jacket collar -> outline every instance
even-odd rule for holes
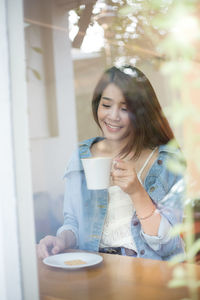
[[[65,171],[64,177],[69,173],[73,171],[81,171],[83,170],[83,166],[81,160],[83,158],[87,158],[91,157],[91,153],[90,149],[93,143],[97,142],[105,138],[101,137],[95,137],[90,139],[89,139],[82,141],[84,142],[79,143],[79,147],[78,148],[73,154],[69,162],[66,170]]]
[[[159,149],[159,153],[164,152],[166,152],[172,154],[176,154],[180,153],[180,148],[178,146],[170,145],[172,144],[168,144],[164,145],[160,145],[158,149]]]
[[[81,160],[83,158],[87,158],[91,157],[91,153],[90,149],[93,143],[97,142],[104,139],[103,137],[95,137],[83,141],[79,143],[79,147],[77,151],[76,150],[70,161],[67,168],[64,176],[70,172],[73,171],[79,171],[83,170],[83,168]],[[159,154],[163,152],[169,153],[172,154],[176,154],[180,153],[180,152],[179,148],[173,146],[166,144],[168,145],[161,145],[158,147],[159,153]]]
[[[91,157],[91,153],[90,149],[92,145],[93,144],[99,141],[105,139],[102,137],[95,137],[84,141],[80,143],[79,144],[79,148],[80,158],[86,158]]]

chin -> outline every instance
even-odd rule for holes
[[[104,134],[104,137],[108,140],[113,141],[120,142],[125,139],[125,136],[115,136],[112,134]]]

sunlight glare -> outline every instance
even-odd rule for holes
[[[80,49],[84,52],[90,53],[88,52],[95,52],[100,51],[103,46],[104,48],[104,31],[102,27],[96,22],[95,22],[93,26],[89,26],[87,30],[87,32],[82,45]]]
[[[196,40],[198,37],[199,39],[199,24],[196,18],[191,16],[185,16],[185,15],[178,19],[178,20],[172,31],[173,36],[179,41],[183,43],[187,43]]]

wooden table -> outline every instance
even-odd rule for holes
[[[188,289],[184,287],[180,288],[169,288],[167,284],[172,275],[173,268],[166,262],[146,259],[127,257],[118,255],[104,254],[99,254],[103,256],[103,262],[99,265],[88,268],[76,270],[67,270],[54,268],[44,265],[42,261],[38,259],[38,265],[40,292],[40,300],[59,300],[63,299],[70,300],[130,300],[136,299],[141,300],[149,299],[147,300],[168,300],[188,298]],[[198,278],[200,278],[200,266],[194,266],[197,273]],[[199,293],[199,300],[200,298],[200,291]]]

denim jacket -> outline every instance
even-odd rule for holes
[[[182,240],[180,236],[170,237],[168,232],[168,237],[163,238],[162,227],[165,220],[172,226],[182,221],[183,207],[184,179],[182,175],[173,173],[167,168],[166,163],[168,159],[176,159],[180,151],[177,149],[172,149],[163,144],[159,148],[159,156],[150,169],[145,179],[144,187],[150,197],[157,207],[161,216],[161,224],[158,232],[158,236],[152,236],[145,234],[142,230],[140,222],[135,213],[132,218],[131,225],[131,230],[137,249],[137,257],[148,258],[162,260],[167,260],[176,254],[183,253],[184,249]],[[65,174],[66,183],[64,203],[64,223],[57,233],[58,234],[64,230],[71,230],[76,235],[77,247],[83,250],[94,251],[98,251],[102,233],[107,210],[108,198],[108,190],[88,190],[86,184],[86,180],[82,164],[80,159],[83,158],[91,157],[90,147],[94,143],[103,138],[97,137],[85,141],[79,144],[79,148],[74,152],[68,164]]]

